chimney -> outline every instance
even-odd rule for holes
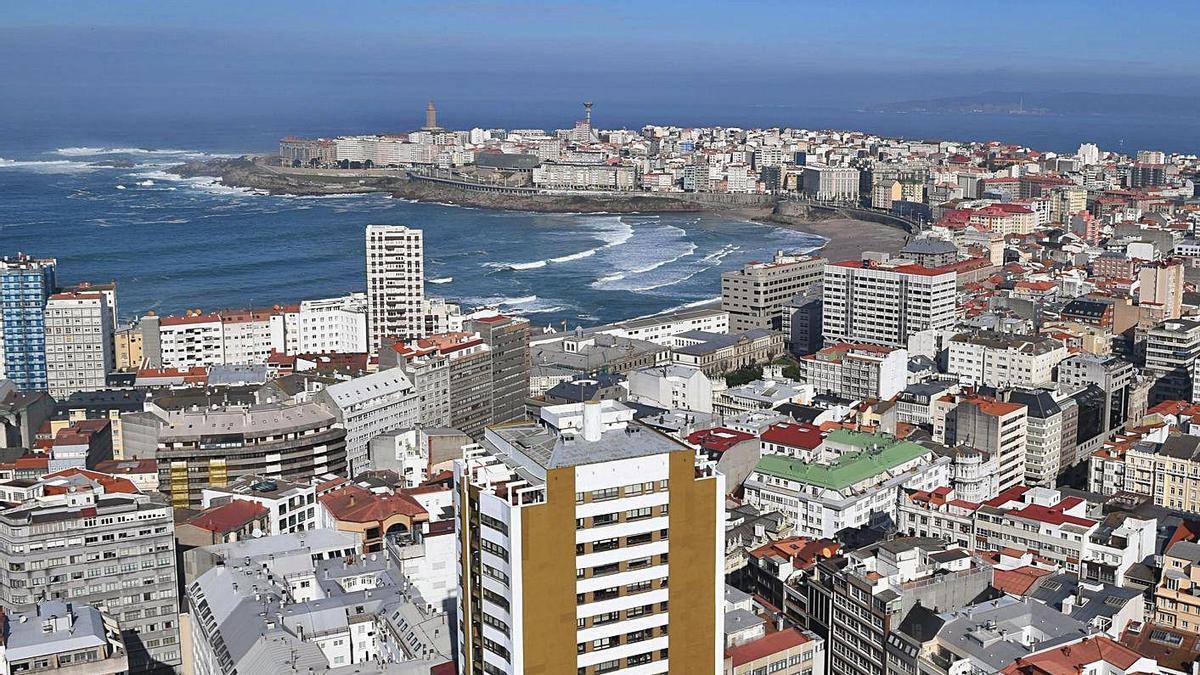
[[[602,407],[600,401],[588,401],[583,404],[583,414],[582,433],[584,440],[592,442],[600,441],[602,433]]]

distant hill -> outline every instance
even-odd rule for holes
[[[1147,114],[1163,116],[1192,116],[1200,105],[1200,96],[1152,94],[1128,94],[1085,92],[1039,93],[992,91],[973,95],[911,100],[869,106],[864,109],[870,112],[910,113],[977,113],[1010,114],[1089,115],[1118,115]]]

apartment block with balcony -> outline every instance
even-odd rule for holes
[[[540,422],[487,428],[481,445],[466,449],[454,472],[460,561],[459,661],[461,673],[616,673],[719,672],[723,665],[724,480],[690,448],[632,421],[632,411],[613,401],[543,407]]]

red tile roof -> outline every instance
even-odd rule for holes
[[[140,494],[140,490],[128,479],[79,468],[71,468],[45,475],[41,480],[46,482],[56,478],[69,478],[80,477],[100,485],[105,493]],[[68,491],[68,487],[63,485],[45,485],[44,490],[45,494],[64,494]]]
[[[225,533],[237,530],[254,521],[268,514],[268,510],[260,504],[252,501],[235,499],[218,506],[212,507],[193,519],[189,520],[187,524],[192,525],[211,532]]]
[[[778,423],[768,428],[761,436],[762,441],[786,446],[812,450],[820,446],[824,439],[824,435],[819,427],[806,423]]]
[[[1132,650],[1105,636],[1083,638],[1078,642],[1020,658],[1000,672],[1004,675],[1065,675],[1073,673],[1080,674],[1087,671],[1087,666],[1103,662],[1113,665],[1123,670],[1130,668],[1142,657]]]
[[[1053,574],[1049,571],[1029,566],[1011,570],[993,569],[993,579],[992,586],[998,590],[1014,595],[1021,596],[1027,595],[1030,590],[1041,577]]]
[[[319,499],[332,516],[339,521],[364,523],[382,521],[397,515],[405,515],[411,517],[428,516],[426,510],[411,497],[404,493],[388,494],[376,494],[357,485],[349,485],[344,488],[322,495]]]
[[[797,629],[793,628],[768,634],[757,640],[740,645],[726,650],[725,654],[735,668],[739,666],[794,648],[811,640]]]
[[[717,427],[694,432],[687,437],[688,443],[698,446],[706,450],[721,453],[741,442],[754,439],[753,435],[743,432],[722,427]]]

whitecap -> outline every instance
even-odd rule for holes
[[[114,187],[118,190],[127,190],[126,186],[121,184],[118,184]]]
[[[436,284],[444,284],[453,282],[453,277],[444,277],[442,278],[434,278],[425,280],[429,283]]]
[[[101,167],[96,167],[84,162],[68,160],[16,160],[0,158],[0,169],[21,169],[46,173],[67,173],[92,171]]]
[[[154,181],[150,179],[139,181],[135,184],[142,187],[147,187],[155,185]]]

